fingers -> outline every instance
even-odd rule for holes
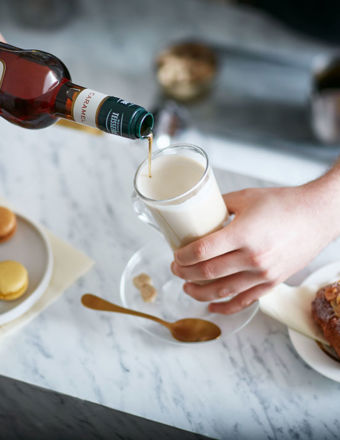
[[[240,293],[241,292],[246,291],[257,285],[259,285],[262,281],[260,274],[248,271],[250,272],[242,272],[201,285],[193,283],[185,283],[183,290],[190,296],[199,301],[212,301]]]
[[[229,302],[213,303],[209,304],[209,311],[213,313],[230,314],[236,313],[251,305],[254,302],[259,299],[262,295],[273,287],[273,285],[269,283],[264,283],[251,288],[248,290],[241,293],[233,298]]]
[[[186,280],[195,281],[211,280],[228,276],[238,272],[250,270],[253,268],[253,263],[246,252],[238,250],[217,257],[212,259],[188,266],[180,266],[177,262],[173,262],[171,268],[174,274]]]
[[[202,238],[197,240],[190,244],[180,249],[175,252],[175,261],[179,264],[184,266],[191,265],[201,262],[238,249],[240,248],[243,236],[238,233],[237,220],[234,220],[223,228]],[[240,191],[224,194],[223,197],[230,214],[237,214],[242,208],[248,193],[247,190]]]
[[[223,198],[228,210],[229,214],[234,214],[237,212],[239,204],[240,198],[241,196],[242,198],[242,192],[240,191],[236,191],[229,193],[223,194]]]
[[[223,194],[223,198],[228,210],[229,214],[238,214],[243,208],[249,204],[249,199],[254,197],[254,189],[247,188],[242,190]],[[257,193],[258,189],[255,190]]]
[[[211,259],[223,254],[237,250],[236,239],[235,234],[233,234],[234,226],[232,221],[229,225],[207,236],[197,240],[192,243],[185,246],[175,252],[175,262],[182,266],[192,265],[206,260]]]

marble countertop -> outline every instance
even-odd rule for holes
[[[142,331],[132,319],[123,316],[89,312],[80,305],[81,294],[88,291],[119,301],[119,280],[129,256],[156,233],[136,219],[130,203],[134,170],[146,154],[146,145],[107,136],[91,136],[57,126],[43,131],[29,132],[0,121],[1,141],[0,149],[1,161],[0,184],[3,193],[14,205],[96,260],[95,268],[67,291],[59,300],[23,329],[0,342],[0,374],[9,376],[137,415],[216,438],[232,435],[236,438],[246,438],[252,433],[253,438],[298,435],[305,439],[313,432],[326,437],[338,429],[336,406],[340,387],[309,368],[296,354],[289,340],[285,327],[259,313],[248,326],[234,336],[205,346],[181,347],[161,343]],[[244,187],[268,185],[263,181],[218,169],[217,176],[223,192]],[[324,253],[324,260],[336,260],[336,243],[333,252]],[[313,264],[320,265],[321,259]]]
[[[245,328],[235,335],[208,345],[180,347],[161,343],[142,331],[131,318],[90,312],[80,306],[80,295],[88,291],[118,300],[120,276],[130,256],[156,234],[136,218],[130,203],[134,171],[146,153],[146,144],[108,136],[95,136],[57,126],[41,131],[23,130],[0,119],[0,192],[19,209],[97,261],[94,269],[69,289],[61,298],[22,330],[0,342],[1,374],[147,418],[216,438],[335,438],[339,432],[337,404],[340,386],[315,372],[300,359],[292,347],[285,327],[260,313]],[[125,15],[123,5],[118,2],[116,14],[108,2],[99,2],[107,7],[104,21],[93,14],[94,2],[84,2],[85,9],[72,25],[48,35],[20,27],[6,17],[6,8],[0,4],[0,29],[13,44],[42,48],[58,54],[69,67],[76,82],[116,94],[147,106],[151,105],[157,94],[150,65],[155,53],[168,40],[210,31],[203,13],[216,20],[215,37],[222,41],[240,41],[239,22],[244,24],[243,44],[247,40],[257,47],[265,44],[265,17],[258,16],[248,24],[249,12],[231,7],[222,17],[220,4],[214,13],[205,2],[190,0],[181,8],[187,27],[182,26],[169,2],[161,4],[147,0],[142,6],[159,15],[155,25],[167,29],[156,42],[143,23],[133,16],[128,24],[136,27],[142,37],[137,41],[121,30]],[[314,155],[299,158],[283,153],[288,167],[272,172],[272,163],[281,163],[279,153],[190,131],[186,136],[208,148],[214,164],[220,167],[216,172],[222,191],[228,191],[250,186],[268,186],[272,176],[280,183],[294,184],[316,176],[327,167],[335,153],[327,154],[320,160]],[[302,50],[306,59],[319,50],[321,46],[290,34],[284,28],[268,23],[277,38],[277,49],[286,52],[288,47]],[[338,258],[339,243],[334,243],[319,256],[308,269],[294,278],[296,283],[315,267]],[[127,52],[134,47],[134,63],[127,63],[127,55],[115,56],[121,48]],[[195,4],[201,12],[198,21],[191,18]],[[84,33],[84,24],[90,24],[95,32]],[[141,45],[153,48],[140,54]],[[103,56],[110,50],[113,57]],[[78,46],[78,53],[69,41]],[[261,159],[255,163],[258,151]]]

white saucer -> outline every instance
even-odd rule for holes
[[[20,214],[16,213],[17,219],[17,229],[13,237],[7,241],[0,243],[0,261],[9,260],[14,260],[23,264],[28,271],[29,277],[29,285],[26,293],[21,297],[13,301],[0,301],[0,326],[17,318],[23,314],[36,303],[48,287],[52,275],[53,265],[53,257],[50,245],[45,233],[35,222]]]
[[[255,315],[259,307],[258,301],[240,312],[232,315],[211,314],[208,310],[208,303],[197,301],[184,293],[182,289],[184,281],[173,275],[170,270],[170,264],[173,259],[173,254],[167,242],[160,235],[136,252],[131,258],[127,264],[121,278],[120,291],[122,305],[129,308],[155,315],[171,322],[184,318],[202,318],[213,322],[221,328],[222,333],[221,338],[223,339],[238,331],[248,324]],[[157,300],[153,303],[147,303],[143,301],[139,292],[133,284],[132,278],[144,272],[150,275],[158,292]],[[141,318],[134,320],[142,329],[155,336],[172,343],[186,345],[173,339],[168,330],[162,326],[151,321]]]
[[[311,367],[318,372],[326,377],[338,382],[340,382],[340,362],[334,360],[328,355],[322,351],[315,341],[295,331],[288,329],[288,332],[292,343],[295,349],[302,359]],[[303,283],[303,285],[310,285],[314,284],[320,287],[340,279],[340,262],[336,262],[323,267],[311,274]]]

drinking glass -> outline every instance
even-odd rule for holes
[[[189,144],[173,145],[157,151],[152,155],[152,162],[162,156],[180,156],[191,159],[196,162],[187,161],[187,167],[198,162],[202,167],[202,174],[198,182],[194,180],[192,187],[175,197],[159,200],[152,199],[146,196],[139,184],[141,173],[148,173],[148,160],[144,161],[137,169],[134,180],[133,207],[139,218],[161,232],[174,251],[195,240],[221,228],[228,218],[228,212],[217,183],[207,155],[203,149]]]

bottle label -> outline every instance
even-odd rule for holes
[[[2,83],[5,72],[5,64],[1,59],[0,62],[0,89],[2,84]]]
[[[129,137],[128,133],[129,123],[131,119],[135,113],[137,107],[136,105],[124,100],[123,99],[111,96],[102,103],[98,112],[97,117],[97,127],[102,130],[112,134]],[[126,125],[124,128],[124,123]]]
[[[97,127],[98,112],[100,108],[102,103],[108,96],[108,95],[101,93],[91,89],[85,89],[80,92],[75,101],[73,107],[73,118],[76,122],[94,127]]]
[[[148,113],[144,108],[122,99],[113,96],[109,96],[90,89],[84,89],[79,94],[73,103],[72,116],[76,122],[94,127],[106,132],[130,138],[134,138],[141,137],[140,130],[140,126],[143,115]]]

